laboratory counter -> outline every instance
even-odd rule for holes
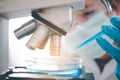
[[[13,69],[15,70],[11,69],[7,70],[5,73],[1,74],[0,75],[0,80],[95,80],[94,77],[93,73],[86,73],[84,72],[85,73],[81,74],[79,78],[66,77],[60,76],[52,76],[45,74],[41,74],[30,72],[32,73],[28,72],[20,71],[21,67],[20,69],[19,68],[18,68]],[[19,71],[20,72],[16,72],[16,70],[19,70],[18,69],[20,70]]]

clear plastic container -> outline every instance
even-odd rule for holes
[[[52,56],[50,57],[42,57],[38,59],[33,59],[27,60],[27,65],[28,63],[27,69],[28,71],[33,72],[38,72],[36,73],[40,72],[40,73],[54,76],[58,76],[69,77],[79,77],[82,73],[82,60],[79,58],[65,57],[56,56]]]

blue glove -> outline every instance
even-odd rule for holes
[[[102,48],[106,51],[108,55],[110,55],[114,60],[115,58],[115,60],[117,63],[116,67],[116,71],[115,72],[118,79],[120,79],[120,47],[115,46],[110,43],[106,40],[101,37],[98,37],[96,40],[97,42],[101,47]],[[115,17],[111,17],[110,22],[111,22],[113,26],[105,25],[102,26],[102,29],[103,33],[104,33],[109,37],[119,44],[120,44],[120,15],[119,17],[117,16],[113,16]]]

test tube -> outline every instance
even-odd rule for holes
[[[61,35],[55,34],[51,34],[50,37],[50,55],[55,56],[59,56],[60,55],[61,47]]]
[[[37,48],[38,48],[38,47],[43,49],[45,45],[43,45],[44,40],[46,39],[50,30],[43,25],[39,25],[36,30],[33,34],[30,39],[27,43],[26,45],[29,49],[34,50]]]
[[[36,28],[36,21],[33,19],[31,19],[31,20],[24,24],[20,27],[15,30],[14,31],[15,36],[19,39],[20,39],[34,32]]]

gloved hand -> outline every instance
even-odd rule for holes
[[[111,44],[106,40],[101,37],[99,37],[95,40],[97,40],[97,42],[107,53],[109,55],[114,59],[115,59],[115,60],[117,63],[116,67],[116,71],[115,72],[118,79],[120,79],[120,47],[118,46],[113,45]],[[111,22],[113,26],[105,25],[102,26],[102,29],[103,33],[104,33],[109,37],[119,44],[120,44],[120,16],[113,16],[112,18],[111,16],[110,22]]]

